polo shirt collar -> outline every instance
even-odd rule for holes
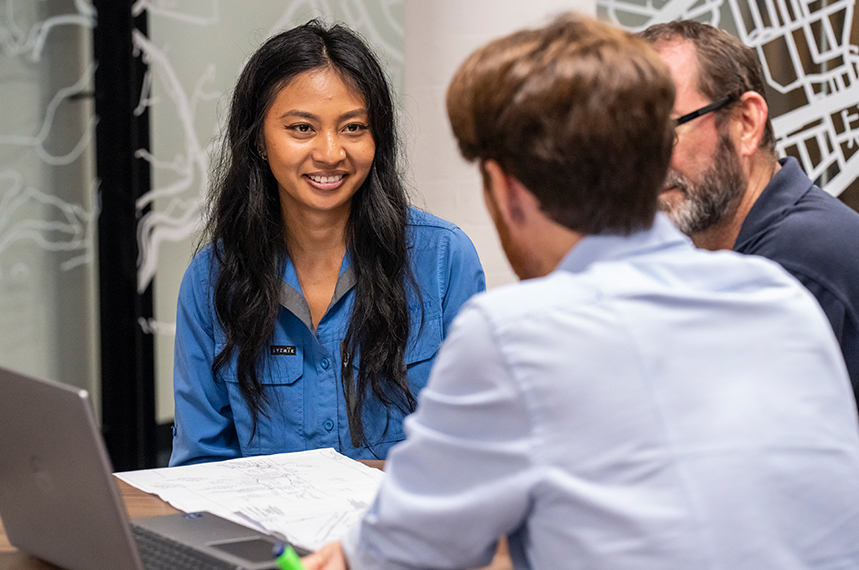
[[[769,227],[777,220],[785,215],[793,205],[797,203],[813,186],[813,182],[806,176],[796,159],[792,157],[787,157],[779,160],[781,168],[772,178],[755,202],[744,220],[734,246],[733,250],[740,251],[745,243],[756,235],[759,229]]]

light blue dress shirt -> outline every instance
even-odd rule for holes
[[[271,402],[267,416],[261,414],[254,433],[251,415],[236,381],[236,357],[213,378],[211,371],[213,358],[224,346],[224,332],[215,315],[212,296],[214,278],[212,250],[209,246],[194,258],[186,272],[179,293],[174,364],[175,420],[171,466],[240,457],[330,447],[356,459],[384,459],[390,446],[404,438],[402,423],[404,415],[399,409],[387,409],[374,397],[368,397],[362,414],[367,446],[352,446],[340,375],[340,344],[347,330],[354,300],[354,278],[349,254],[344,258],[333,301],[314,332],[293,264],[287,263],[281,297],[281,308],[260,379]],[[470,296],[485,289],[483,272],[476,251],[468,238],[457,226],[412,208],[407,231],[413,273],[421,293],[421,300],[409,290],[410,333],[405,356],[411,393],[416,394],[425,386],[435,355],[456,313]],[[355,377],[360,355],[356,355]]]
[[[828,322],[812,296],[776,264],[757,257],[697,250],[660,214],[651,230],[627,237],[591,236],[579,242],[551,275],[476,296],[463,308],[443,346],[417,411],[406,420],[407,440],[390,451],[381,492],[361,523],[343,542],[352,569],[464,568],[488,565],[500,536],[507,535],[516,568],[630,570],[772,570],[859,569],[859,422],[845,367]]]

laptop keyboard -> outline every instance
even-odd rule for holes
[[[138,548],[141,559],[146,570],[199,570],[236,569],[236,566],[222,560],[213,557],[144,528],[131,524],[132,532]]]

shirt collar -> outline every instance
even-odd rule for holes
[[[647,230],[637,232],[627,236],[613,235],[591,235],[585,237],[571,249],[558,266],[557,270],[579,273],[584,271],[594,263],[601,261],[625,259],[645,253],[676,247],[692,247],[691,240],[678,231],[664,214],[658,213],[654,219],[652,226]]]
[[[294,266],[287,255],[282,281],[279,299],[282,306],[297,316],[309,329],[313,330],[309,306],[301,291],[300,284]],[[347,247],[341,266],[334,294],[326,312],[326,313],[356,284],[356,276],[352,267],[351,252]]]
[[[797,160],[791,156],[779,160],[781,168],[772,178],[755,202],[744,220],[734,246],[734,250],[739,250],[744,243],[758,233],[758,228],[769,227],[775,219],[779,218],[812,188],[813,184],[802,170]]]

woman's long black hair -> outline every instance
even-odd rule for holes
[[[408,386],[404,356],[409,333],[409,314],[405,286],[414,285],[406,239],[408,202],[398,169],[398,143],[392,99],[387,80],[373,53],[354,32],[340,25],[328,27],[315,20],[270,38],[251,56],[239,78],[230,106],[227,132],[214,172],[205,242],[211,243],[220,269],[215,283],[214,307],[225,334],[225,345],[212,361],[213,376],[237,353],[237,381],[256,425],[260,414],[266,415],[267,398],[258,377],[263,356],[270,341],[279,310],[279,298],[287,248],[277,184],[261,151],[264,118],[277,93],[300,73],[330,67],[362,95],[368,110],[370,131],[375,143],[375,158],[366,180],[353,197],[345,234],[356,278],[353,312],[341,348],[343,385],[353,446],[365,444],[361,410],[369,390],[387,407],[396,406],[412,412],[417,404]],[[359,355],[357,381],[353,374],[353,365]]]

